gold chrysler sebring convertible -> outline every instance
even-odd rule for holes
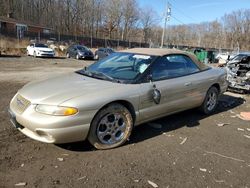
[[[65,143],[79,141],[88,139],[91,144],[98,149],[107,149],[116,147],[121,145],[127,141],[134,126],[171,114],[197,107],[206,114],[213,113],[217,105],[220,94],[226,91],[228,84],[226,80],[226,71],[222,69],[208,67],[197,60],[195,56],[179,50],[139,48],[134,48],[115,53],[81,70],[61,76],[41,81],[32,82],[21,88],[11,101],[9,110],[12,124],[21,132],[31,138],[42,142],[51,143]]]

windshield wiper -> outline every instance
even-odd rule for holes
[[[89,73],[96,77],[106,79],[104,80],[114,81],[115,79],[108,75],[102,72],[92,71],[90,72]]]
[[[91,77],[100,79],[105,80],[106,80],[114,82],[121,83],[120,80],[116,79],[115,79],[112,77],[102,72],[95,71],[81,70],[80,71],[76,71],[77,73]]]

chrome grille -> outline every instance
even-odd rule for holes
[[[21,114],[22,113],[28,108],[30,104],[31,104],[29,100],[26,99],[19,94],[17,94],[12,103],[12,106],[13,110]]]

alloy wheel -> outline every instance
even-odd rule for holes
[[[217,101],[217,96],[215,92],[210,92],[212,93],[209,93],[207,101],[207,109],[210,111],[212,111],[216,105]]]
[[[97,136],[101,143],[106,144],[115,144],[119,142],[123,139],[126,129],[126,125],[125,120],[126,118],[122,115],[118,113],[112,113],[105,115],[100,121],[97,127]]]

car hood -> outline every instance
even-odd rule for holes
[[[41,81],[32,82],[24,86],[18,93],[28,100],[33,104],[43,104],[58,105],[66,101],[82,95],[87,94],[99,92],[108,89],[116,87],[120,87],[122,84],[115,83],[108,81],[92,78],[75,73],[66,74],[61,76]]]
[[[53,50],[50,48],[45,48],[35,47],[36,50],[44,51],[48,52],[52,52]]]

